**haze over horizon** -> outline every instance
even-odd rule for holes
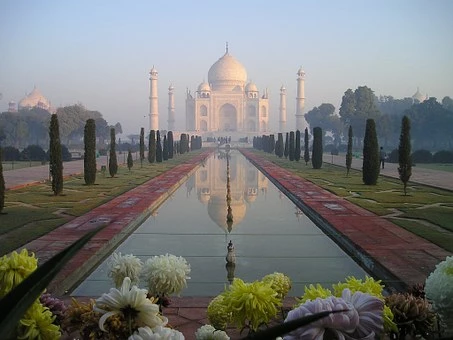
[[[75,2],[48,0],[37,2],[6,0],[1,3],[0,42],[2,49],[0,56],[0,112],[6,111],[10,100],[17,102],[36,86],[56,107],[81,103],[90,110],[98,110],[110,124],[121,123],[124,134],[138,134],[141,127],[149,127],[149,71],[154,65],[159,73],[159,120],[161,129],[167,129],[168,86],[172,83],[175,88],[176,110],[176,128],[184,130],[186,87],[195,93],[198,84],[207,79],[208,70],[225,52],[225,42],[229,41],[229,53],[245,66],[249,79],[256,84],[261,93],[268,87],[270,101],[270,127],[275,130],[278,125],[279,89],[283,84],[287,89],[287,127],[295,126],[296,71],[302,66],[305,71],[305,112],[323,103],[332,103],[338,111],[344,91],[366,85],[378,95],[391,95],[397,98],[411,97],[417,90],[441,100],[445,96],[453,97],[453,40],[452,1],[442,0],[432,2],[419,0],[385,1],[299,1],[278,3],[269,1],[187,2],[180,1],[94,2],[84,0]]]

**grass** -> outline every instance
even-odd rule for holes
[[[430,169],[434,170],[450,172],[453,172],[453,164],[443,164],[437,163],[433,164],[431,163],[427,164],[419,163],[415,166],[422,168]]]
[[[135,162],[134,166],[130,172],[125,165],[120,165],[116,176],[112,178],[99,172],[97,173],[96,184],[91,186],[85,185],[83,175],[71,177],[64,182],[63,195],[53,196],[51,188],[51,183],[39,184],[16,190],[7,190],[5,196],[5,206],[0,217],[0,255],[3,255],[51,231],[76,217],[84,214],[96,207],[180,164],[200,153],[202,151],[194,151],[188,154],[179,155],[173,159],[160,163],[149,164],[146,160],[141,167],[139,162]]]
[[[322,169],[313,169],[310,162],[306,166],[304,161],[292,162],[284,158],[279,158],[272,154],[254,151],[264,158],[276,164],[293,172],[298,175],[337,195],[345,198],[351,202],[368,210],[380,216],[388,217],[396,224],[436,244],[449,251],[453,252],[453,217],[453,191],[434,188],[411,182],[408,183],[408,195],[404,195],[402,183],[397,179],[380,176],[376,185],[369,186],[362,183],[362,171],[352,169],[347,177],[345,167],[324,163]],[[406,220],[392,219],[390,215],[396,213]]]
[[[29,167],[40,166],[44,164],[40,161],[2,161],[3,171],[25,168]]]

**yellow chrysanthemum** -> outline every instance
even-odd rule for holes
[[[219,295],[213,299],[209,304],[207,310],[207,316],[209,321],[211,325],[220,330],[225,330],[227,326],[231,321],[232,317],[232,313],[228,310],[225,304],[223,295]]]
[[[274,274],[269,274],[264,277],[263,276],[262,282],[266,283],[271,285],[271,288],[275,290],[277,292],[277,296],[280,300],[284,299],[287,294],[291,288],[291,279],[287,276],[282,273],[276,272],[272,273]]]
[[[246,283],[240,279],[235,278],[228,290],[223,293],[224,298],[224,302],[228,310],[232,312],[232,321],[240,328],[248,326],[255,332],[261,324],[267,324],[271,318],[275,317],[277,313],[277,308],[282,304],[277,297],[277,293],[267,284],[260,281],[256,281],[252,283]]]
[[[297,299],[297,306],[301,305],[310,300],[316,300],[316,298],[319,298],[324,299],[330,296],[332,296],[332,292],[330,290],[323,287],[318,283],[315,287],[312,283],[308,286],[310,287],[305,286],[304,289],[304,295],[299,299]]]
[[[4,296],[20,283],[37,268],[37,260],[32,252],[30,255],[27,250],[23,249],[19,254],[15,251],[8,255],[4,255],[4,256],[0,258],[0,297]]]
[[[366,276],[364,283],[363,280],[351,276],[346,278],[345,282],[341,282],[333,285],[334,293],[335,296],[340,297],[344,289],[349,289],[353,294],[357,291],[370,294],[371,295],[383,299],[383,291],[384,285],[382,285],[380,280],[376,281],[371,277]]]
[[[24,316],[20,321],[18,328],[18,339],[43,339],[47,340],[56,339],[60,339],[61,335],[59,326],[52,324],[55,318],[48,308],[43,306],[40,302],[35,302],[27,311]]]

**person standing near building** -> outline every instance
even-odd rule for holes
[[[384,168],[386,156],[386,154],[384,150],[383,151],[383,147],[380,147],[380,164],[383,170]]]

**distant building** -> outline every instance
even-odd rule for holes
[[[50,101],[45,97],[42,94],[35,86],[33,90],[27,95],[22,99],[19,101],[18,105],[18,109],[29,109],[37,107],[48,111],[51,112],[53,111],[51,105]]]
[[[415,102],[421,103],[428,99],[428,94],[424,95],[420,92],[418,86],[416,92],[412,97],[412,98],[415,104]]]
[[[17,112],[17,107],[16,102],[12,101],[11,100],[8,104],[8,112]]]

